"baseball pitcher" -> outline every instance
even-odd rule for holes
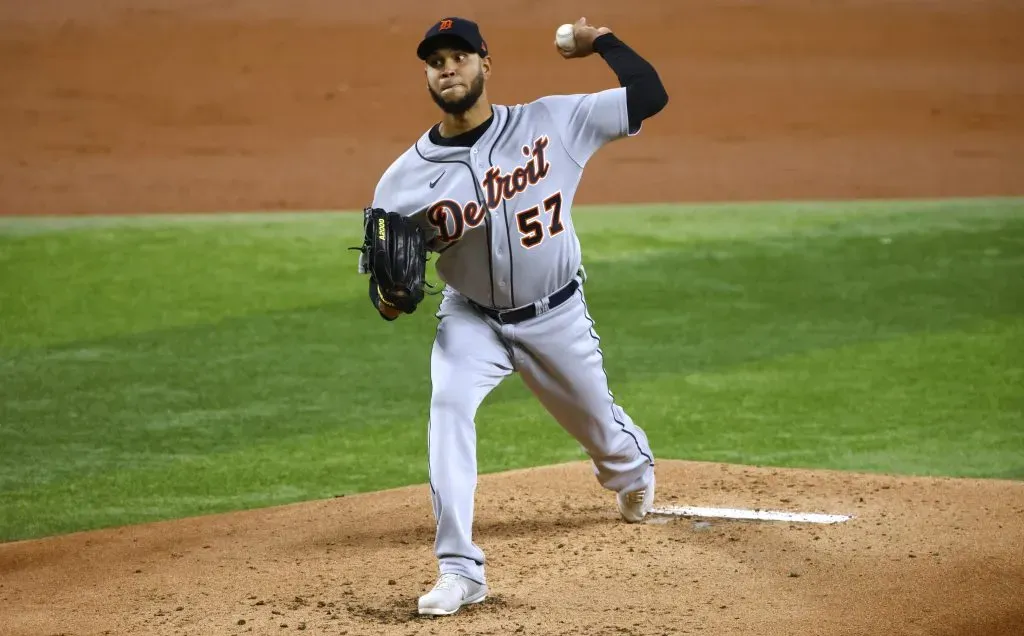
[[[584,167],[597,150],[613,140],[639,134],[642,122],[664,108],[669,98],[654,68],[605,27],[595,28],[582,19],[560,31],[555,50],[566,60],[598,53],[616,74],[620,86],[594,93],[548,96],[523,105],[492,105],[486,94],[492,70],[489,50],[476,23],[453,16],[431,25],[417,49],[430,95],[442,113],[441,118],[386,169],[376,187],[372,204],[364,210],[364,241],[359,258],[359,272],[369,275],[369,298],[381,317],[389,321],[414,311],[423,298],[424,268],[429,253],[437,254],[436,269],[444,284],[430,363],[432,387],[428,424],[429,479],[436,526],[435,552],[441,574],[434,588],[419,598],[419,613],[444,616],[487,597],[484,554],[472,538],[477,473],[475,415],[483,399],[506,377],[516,372],[550,414],[589,453],[599,485],[616,493],[617,508],[626,522],[641,522],[654,503],[654,458],[645,433],[615,401],[605,376],[603,356],[584,294],[585,272],[571,210]]]

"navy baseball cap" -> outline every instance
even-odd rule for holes
[[[467,44],[470,51],[477,53],[482,57],[486,57],[489,53],[485,42],[476,23],[467,19],[455,17],[441,19],[429,28],[416,51],[418,56],[423,61],[439,45],[447,38],[455,38]]]

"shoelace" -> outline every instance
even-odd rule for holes
[[[626,497],[627,502],[631,504],[638,504],[642,503],[645,495],[645,490],[640,490],[630,493],[628,493]]]
[[[450,590],[458,581],[458,575],[453,573],[446,573],[441,576],[434,589],[443,590]]]

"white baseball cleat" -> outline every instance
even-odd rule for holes
[[[447,615],[454,614],[464,605],[479,603],[486,599],[488,589],[486,584],[482,584],[455,573],[446,573],[441,575],[434,587],[431,591],[419,598],[418,611],[420,615]]]
[[[621,515],[627,522],[634,523],[641,522],[653,507],[655,491],[655,481],[652,475],[650,485],[646,488],[626,493],[617,493],[616,498],[619,510]]]

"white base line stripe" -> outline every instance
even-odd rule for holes
[[[853,517],[846,515],[836,515],[812,513],[798,513],[779,511],[719,508],[683,507],[661,507],[650,510],[652,514],[666,515],[687,517],[774,521],[786,521],[806,523],[833,524],[847,521]]]

